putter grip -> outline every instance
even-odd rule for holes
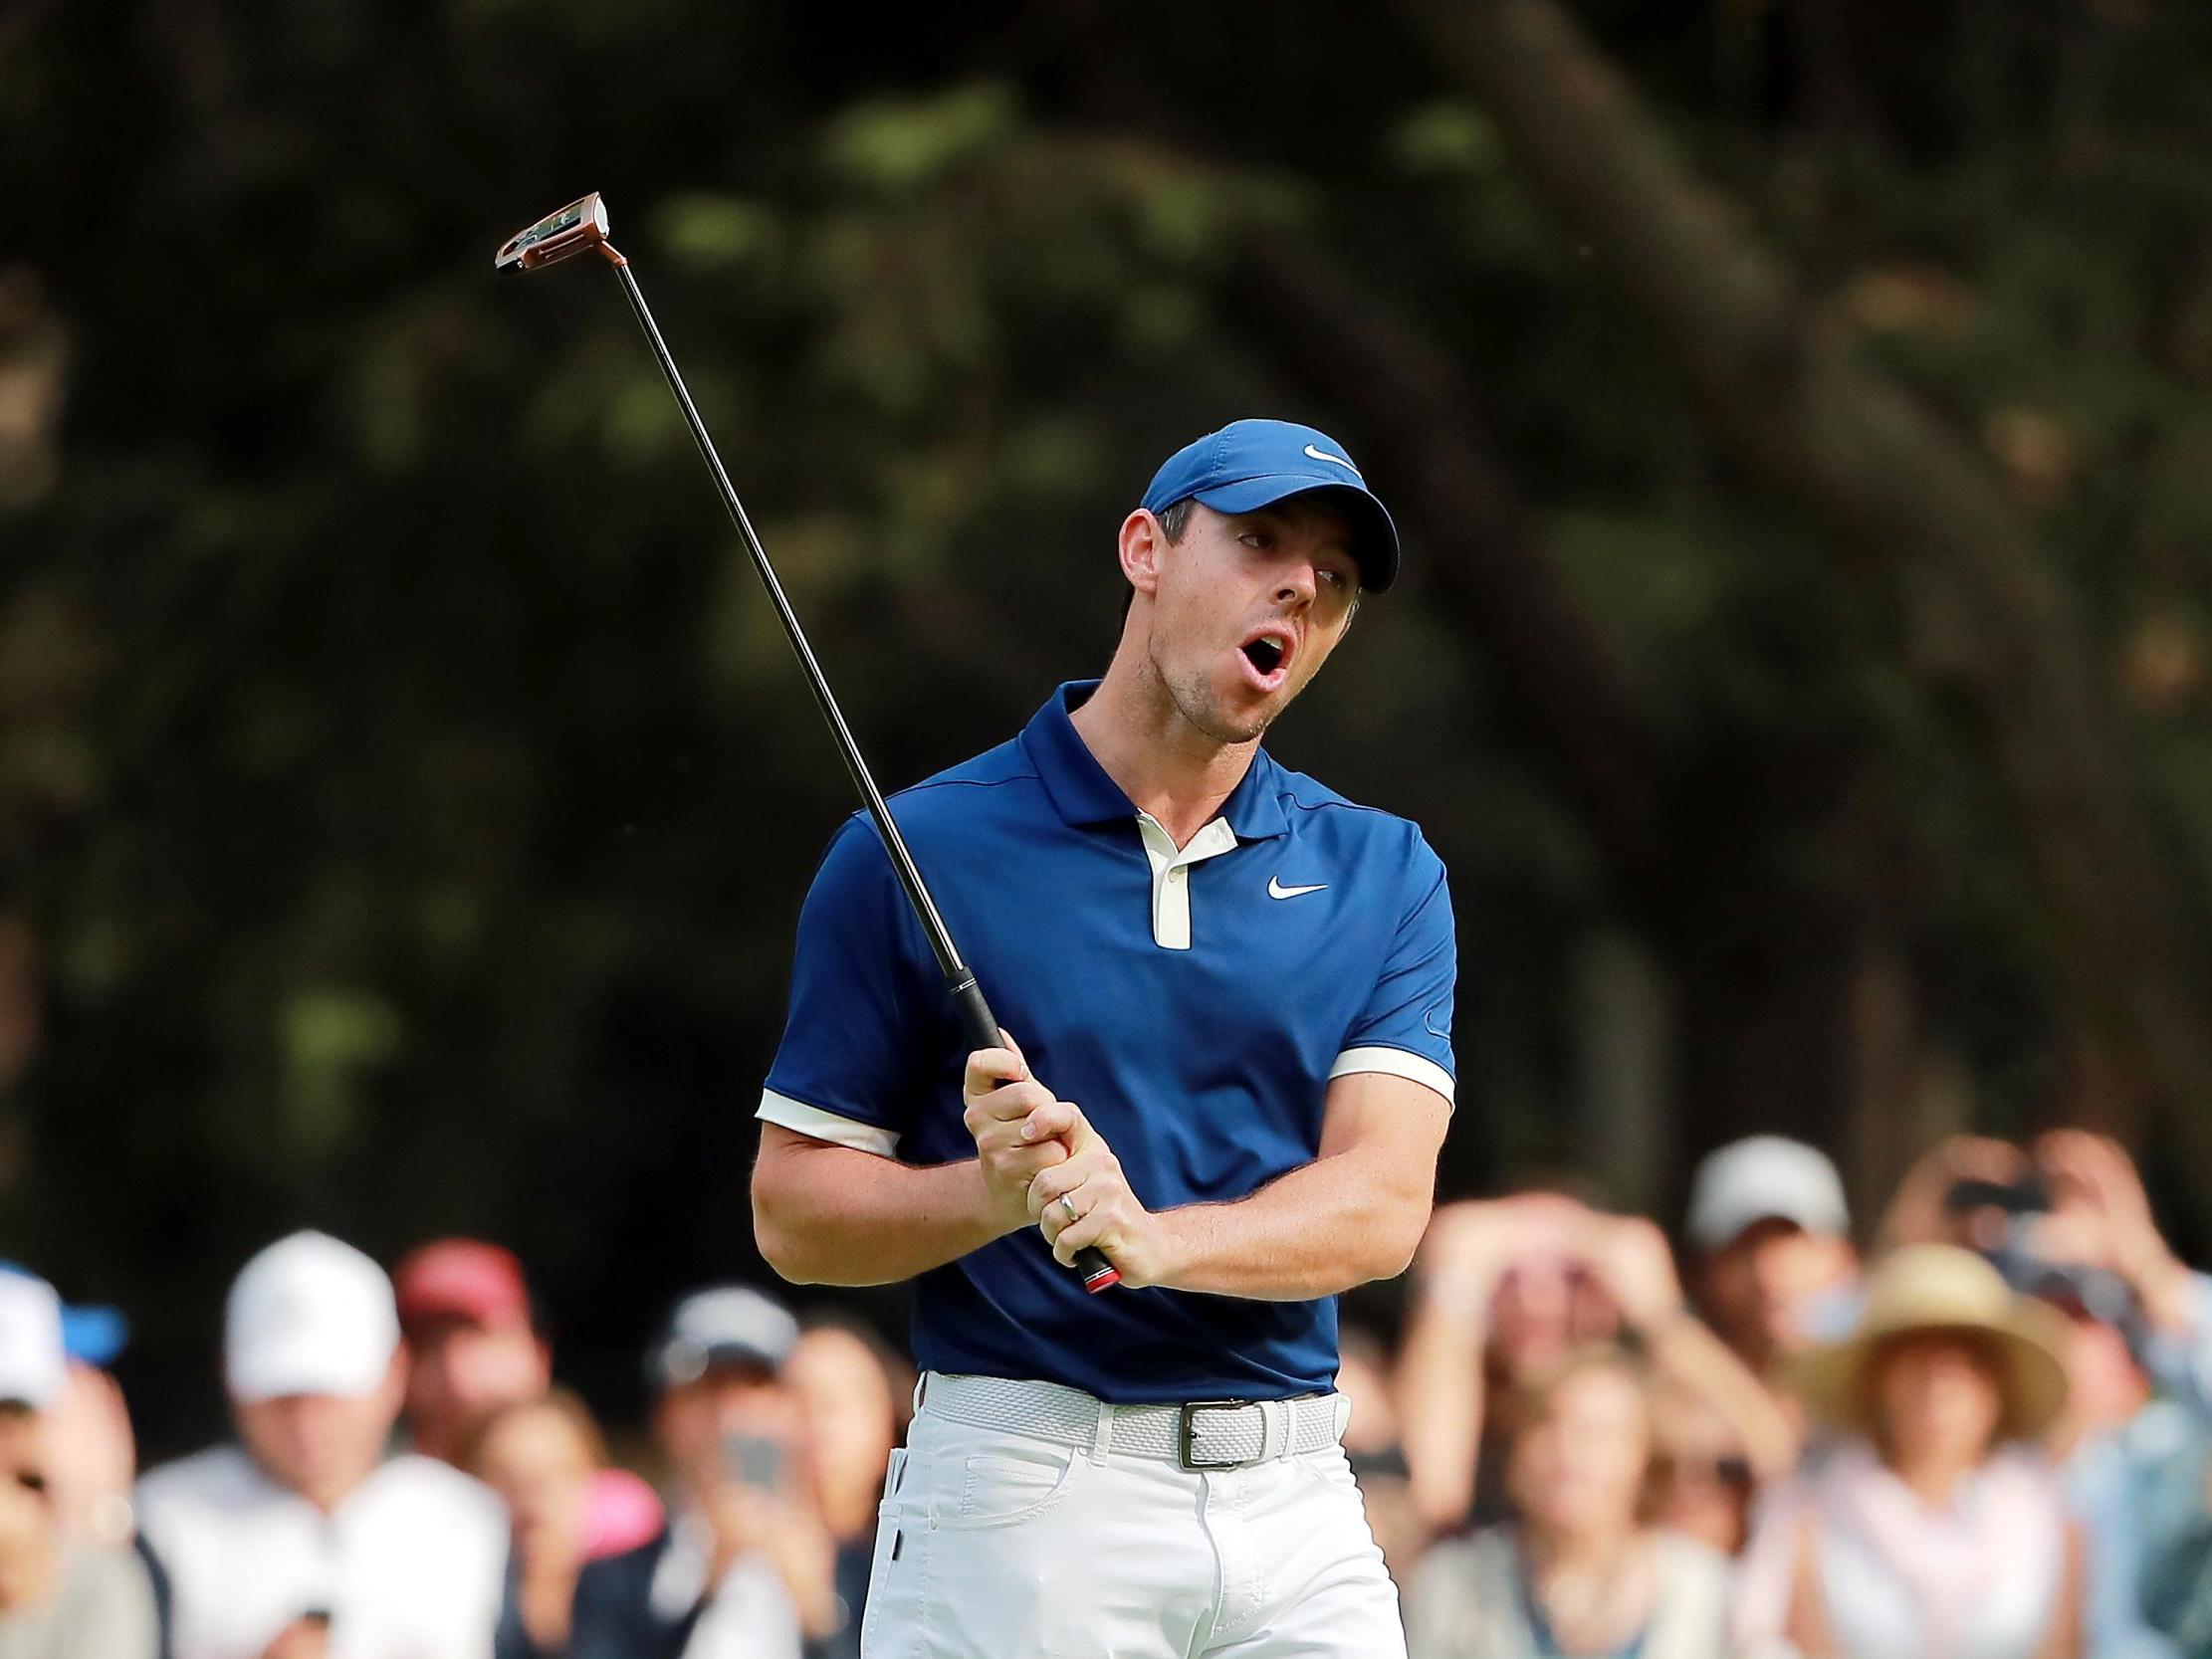
[[[972,973],[952,990],[969,1052],[1002,1046],[1002,1032]],[[1077,1253],[1074,1267],[1088,1293],[1096,1294],[1120,1283],[1119,1272],[1101,1251],[1087,1247]]]

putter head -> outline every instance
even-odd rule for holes
[[[495,269],[514,267],[527,272],[605,246],[609,225],[601,196],[595,191],[575,201],[518,233],[501,246],[495,258]]]

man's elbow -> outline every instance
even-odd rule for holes
[[[785,1282],[796,1285],[810,1285],[820,1282],[820,1277],[798,1233],[774,1221],[756,1197],[754,1212],[754,1234],[759,1252],[770,1268]]]
[[[822,1282],[822,1270],[801,1217],[800,1195],[779,1165],[783,1160],[765,1156],[756,1167],[751,1191],[756,1245],[765,1262],[784,1281],[801,1286]]]
[[[1378,1282],[1394,1279],[1405,1273],[1412,1263],[1414,1248],[1411,1244],[1401,1249],[1394,1241],[1376,1240],[1371,1245],[1362,1264],[1364,1271],[1362,1283]]]
[[[1368,1246],[1363,1263],[1370,1282],[1397,1278],[1409,1269],[1426,1231],[1432,1208],[1431,1195],[1425,1191],[1413,1199],[1399,1198],[1385,1203],[1365,1232]]]

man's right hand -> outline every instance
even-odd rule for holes
[[[977,1146],[986,1202],[1001,1233],[1029,1225],[1028,1190],[1037,1172],[1065,1161],[1071,1150],[1061,1138],[1036,1139],[1025,1133],[1030,1114],[1056,1101],[1051,1091],[1034,1080],[1011,1036],[1001,1032],[1006,1046],[970,1053],[963,1078],[964,1122]]]

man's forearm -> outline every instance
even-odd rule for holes
[[[1802,1449],[1802,1435],[1771,1392],[1703,1323],[1685,1309],[1678,1309],[1659,1326],[1642,1334],[1655,1367],[1711,1405],[1735,1431],[1761,1485],[1784,1479],[1797,1467]]]
[[[1416,1509],[1434,1528],[1451,1528],[1463,1521],[1472,1505],[1486,1403],[1483,1350],[1487,1338],[1486,1311],[1490,1292],[1485,1284],[1476,1298],[1457,1295],[1432,1281],[1417,1288],[1399,1362],[1401,1439],[1409,1471],[1409,1492]]]
[[[921,1168],[870,1152],[816,1141],[767,1125],[754,1174],[753,1193],[756,1237],[766,1261],[790,1282],[858,1286],[902,1281],[961,1257],[1011,1230],[992,1215],[976,1160]]]
[[[1172,1288],[1258,1300],[1311,1301],[1405,1271],[1428,1222],[1432,1193],[1426,1184],[1414,1189],[1394,1180],[1383,1160],[1349,1152],[1300,1166],[1243,1199],[1231,1203],[1186,1206],[1156,1213],[1166,1235],[1166,1270],[1159,1282]]]

